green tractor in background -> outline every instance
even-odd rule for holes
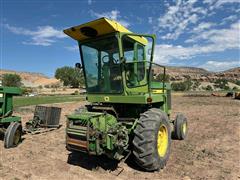
[[[4,137],[4,146],[5,148],[9,148],[17,146],[21,140],[22,132],[21,117],[15,116],[12,115],[13,111],[13,96],[21,95],[23,91],[19,88],[15,87],[4,87],[0,86],[0,132]]]
[[[117,22],[106,18],[102,18],[94,21],[64,30],[64,33],[78,41],[80,50],[81,62],[76,64],[77,69],[82,67],[86,85],[88,105],[73,114],[67,116],[66,139],[66,146],[68,150],[85,152],[91,155],[106,155],[111,158],[120,160],[132,153],[134,156],[137,164],[143,169],[147,171],[159,170],[165,166],[170,155],[171,138],[182,139],[186,138],[187,128],[187,120],[182,114],[178,114],[175,120],[170,121],[171,105],[171,89],[170,84],[165,82],[165,67],[157,64],[153,62],[153,58],[155,42],[155,35],[134,34]],[[160,80],[156,81],[156,72],[164,77]]]

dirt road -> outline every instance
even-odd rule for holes
[[[184,180],[193,179],[240,179],[240,133],[240,101],[224,97],[191,97],[173,96],[173,115],[179,112],[183,113],[188,117],[189,127],[188,136],[185,141],[172,141],[171,154],[166,168],[158,172],[150,173],[139,171],[130,158],[126,163],[118,164],[112,161],[84,156],[81,154],[72,154],[65,149],[65,119],[64,115],[68,114],[78,107],[83,105],[83,103],[75,103],[59,104],[55,105],[63,108],[61,122],[63,125],[60,129],[43,134],[33,135],[25,135],[23,141],[17,148],[9,149],[4,149],[2,140],[0,143],[0,179],[59,179],[139,179],[186,179]],[[34,107],[24,107],[16,113],[22,116],[24,122],[31,118]],[[114,175],[122,169],[123,169],[119,176]],[[113,170],[118,166],[117,170]]]

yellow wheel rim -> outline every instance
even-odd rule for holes
[[[167,129],[165,125],[161,125],[158,132],[158,136],[157,143],[158,153],[160,157],[164,157],[167,151],[168,145],[168,133]]]
[[[187,125],[185,121],[182,125],[182,131],[185,136],[186,133]]]

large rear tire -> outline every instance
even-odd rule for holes
[[[140,167],[147,171],[153,171],[161,169],[165,166],[169,157],[170,152],[171,140],[171,135],[170,126],[167,115],[162,111],[156,108],[152,108],[142,114],[141,115],[135,130],[134,131],[135,135],[133,141],[133,155],[135,156],[136,162]]]
[[[5,148],[9,148],[16,147],[19,143],[21,141],[22,131],[22,127],[20,123],[16,122],[12,122],[8,127],[5,133],[4,138],[4,146]]]

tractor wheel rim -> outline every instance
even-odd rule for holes
[[[20,139],[20,131],[18,129],[15,133],[13,141],[15,146],[16,145],[19,143]]]
[[[187,125],[185,121],[182,126],[182,131],[184,135],[185,135],[187,127]]]
[[[158,153],[160,157],[164,157],[166,154],[168,146],[168,133],[167,129],[165,125],[161,125],[158,132],[158,136],[157,143]]]

